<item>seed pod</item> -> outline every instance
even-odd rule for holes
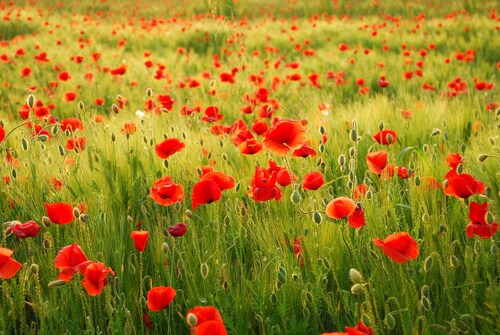
[[[415,184],[417,187],[421,185],[421,178],[418,176],[416,176],[415,179]]]
[[[24,151],[28,150],[28,143],[26,139],[24,138],[22,138],[22,146],[23,150],[26,150]]]
[[[354,147],[350,147],[349,150],[349,155],[351,158],[355,156],[356,154],[356,148]]]
[[[75,217],[79,217],[80,215],[80,210],[76,207],[74,207],[73,210],[73,216]]]

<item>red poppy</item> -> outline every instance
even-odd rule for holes
[[[80,152],[84,150],[86,146],[86,138],[84,137],[76,137],[74,138],[68,138],[66,148],[68,150],[75,150],[75,148]]]
[[[155,146],[155,150],[158,156],[162,159],[166,159],[176,153],[181,151],[185,148],[185,144],[176,138],[168,138],[163,141]]]
[[[383,150],[379,151],[377,151],[369,153],[366,155],[366,160],[368,167],[369,171],[375,174],[380,175],[386,166],[387,164],[387,152]]]
[[[213,169],[209,169],[211,170],[204,171],[202,175],[199,177],[203,180],[213,180],[217,185],[220,189],[222,191],[230,189],[234,187],[234,178],[225,174],[221,172],[213,171]]]
[[[246,140],[239,144],[239,152],[246,155],[252,155],[257,153],[261,151],[263,147],[262,143],[253,138]]]
[[[183,222],[182,222],[175,225],[169,226],[167,229],[168,233],[173,237],[179,237],[183,236],[186,232],[187,228],[186,224]]]
[[[44,203],[46,210],[47,215],[52,223],[64,225],[69,223],[73,221],[74,217],[73,212],[73,208],[71,204],[61,202],[57,202],[52,204]]]
[[[357,207],[355,202],[351,198],[345,197],[339,197],[332,200],[327,204],[326,209],[326,215],[331,218],[338,219],[342,219],[350,216],[355,211]]]
[[[84,274],[86,267],[93,261],[89,261],[80,247],[76,242],[71,245],[69,245],[60,250],[55,259],[54,263],[54,267],[58,269],[62,269],[58,277],[59,280],[63,280],[69,283],[76,272]]]
[[[148,231],[144,231],[140,230],[142,231],[132,231],[130,235],[134,242],[134,246],[137,251],[143,252],[147,246],[149,233]]]
[[[476,235],[483,239],[487,239],[492,237],[498,230],[498,223],[494,222],[490,224],[487,223],[485,219],[488,211],[488,203],[479,204],[475,202],[471,202],[470,207],[469,214],[469,218],[471,221],[466,228],[466,233],[469,238],[473,238],[475,234]]]
[[[311,172],[304,175],[304,176],[302,180],[302,187],[307,190],[316,190],[321,187],[324,183],[324,179],[323,175],[319,172]]]
[[[471,175],[467,174],[459,174],[454,170],[450,170],[446,175],[446,180],[443,184],[443,190],[446,195],[450,196],[454,196],[457,198],[467,198],[475,194],[483,194],[485,191],[485,185],[481,181],[474,179]]]
[[[419,249],[418,244],[408,233],[404,232],[398,232],[400,233],[395,233],[389,236],[383,241],[375,237],[374,240],[375,245],[381,248],[386,255],[393,260],[400,264],[404,263],[412,259],[412,260],[416,259],[419,253]]]
[[[211,306],[198,306],[193,309],[189,309],[188,315],[193,314],[196,318],[197,322],[196,325],[190,325],[193,327],[192,332],[198,335],[227,335],[227,334],[222,318],[220,314],[216,308]]]
[[[361,227],[365,225],[365,217],[363,208],[359,206],[357,206],[353,213],[348,217],[348,222],[351,227],[356,229]]]
[[[5,140],[6,133],[4,128],[0,125],[0,143],[3,142],[4,138]]]
[[[279,201],[281,198],[282,192],[279,188],[275,186],[277,179],[277,171],[269,172],[263,168],[256,167],[254,175],[251,181],[251,189],[246,193],[249,195],[257,202],[261,202],[268,201],[275,198],[275,201]]]
[[[276,181],[279,185],[284,187],[287,186],[291,185],[292,182],[296,179],[295,175],[289,173],[289,172],[285,166],[278,166],[276,162],[272,160],[268,160],[269,166],[270,167],[266,170],[268,174],[272,174],[273,171],[277,173],[277,177]]]
[[[395,144],[397,137],[395,130],[385,129],[380,131],[373,136],[373,139],[380,144],[387,145]]]
[[[397,171],[398,177],[402,179],[406,179],[410,177],[410,173],[405,167],[399,166],[398,165]]]
[[[14,276],[19,270],[23,265],[11,257],[13,251],[9,249],[0,247],[0,278],[4,279],[8,279]]]
[[[223,115],[221,114],[219,114],[219,108],[215,106],[210,106],[206,108],[204,114],[202,118],[202,121],[210,123],[218,121],[223,119]]]
[[[168,95],[159,95],[158,98],[158,100],[162,106],[162,107],[168,111],[172,111],[173,107],[173,105],[177,102],[173,100],[172,100],[170,96]]]
[[[209,204],[213,202],[217,201],[221,199],[222,195],[221,189],[215,181],[211,179],[203,179],[195,184],[193,190],[192,196],[191,198],[193,210],[195,210],[199,205],[204,204]]]
[[[77,93],[74,91],[67,91],[64,95],[64,99],[66,102],[70,102],[75,100],[77,96]]]
[[[374,332],[372,328],[370,327],[365,326],[363,322],[361,321],[354,327],[345,327],[347,335],[374,335]]]
[[[60,79],[58,80],[65,81],[69,81],[67,80],[71,79],[71,75],[66,71],[59,73],[58,78]]]
[[[460,154],[456,153],[451,153],[453,154],[448,154],[446,157],[446,164],[452,169],[456,169],[460,163],[462,163],[463,158]]]
[[[358,200],[365,196],[368,191],[368,187],[364,184],[359,184],[354,190],[354,197],[353,195],[354,200]]]
[[[311,157],[315,157],[317,153],[316,152],[313,148],[309,147],[310,146],[306,143],[305,143],[299,148],[294,150],[292,154],[292,157],[304,157],[302,158]]]
[[[290,150],[299,148],[304,144],[306,139],[304,125],[299,121],[283,119],[271,125],[272,126],[267,132],[263,143],[265,147],[275,154],[283,156],[288,154]]]
[[[78,130],[82,130],[84,129],[83,124],[79,119],[75,118],[66,118],[60,122],[61,124],[61,130],[65,131],[68,130],[72,132]]]
[[[177,292],[170,286],[167,287],[163,286],[154,287],[149,290],[147,294],[148,309],[154,311],[159,311],[167,307],[173,300]]]
[[[115,274],[110,267],[105,268],[105,264],[103,262],[95,263],[95,262],[88,265],[85,270],[84,277],[82,284],[85,289],[90,296],[96,296],[101,294],[104,287],[107,283],[107,275],[110,274],[114,276]]]
[[[131,122],[126,122],[128,123],[124,123],[124,125],[122,129],[121,130],[121,134],[124,135],[132,135],[137,131],[137,127],[136,127],[135,123]]]
[[[40,231],[41,227],[34,221],[29,220],[25,223],[19,223],[21,222],[10,224],[10,228],[14,234],[20,238],[33,237],[37,235]]]
[[[169,176],[165,176],[155,181],[153,186],[150,190],[150,196],[154,201],[163,206],[169,206],[184,199],[184,192],[182,186],[173,182]]]

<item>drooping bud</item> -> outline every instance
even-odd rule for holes
[[[363,280],[362,274],[357,270],[353,268],[352,267],[349,271],[349,277],[352,282],[356,284],[362,284]]]

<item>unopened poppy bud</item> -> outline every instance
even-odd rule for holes
[[[420,304],[424,310],[430,310],[431,306],[431,304],[428,298],[424,296],[423,296],[420,301]]]
[[[366,327],[370,327],[371,323],[371,321],[370,317],[366,314],[362,314],[361,319],[363,323]]]
[[[416,176],[415,179],[415,184],[417,187],[421,185],[421,178],[418,176]]]
[[[200,267],[200,272],[203,279],[206,279],[208,277],[209,273],[209,268],[207,264],[208,263],[202,263]]]
[[[458,174],[462,174],[463,172],[463,168],[464,170],[463,164],[460,163],[460,165],[459,163],[456,170]]]
[[[321,143],[319,146],[319,148],[318,148],[320,153],[324,153],[325,152],[325,148],[324,144]]]
[[[167,243],[165,241],[162,245],[162,250],[165,254],[169,252],[169,247]],[[167,232],[168,234],[168,231]]]
[[[185,213],[186,217],[191,218],[193,217],[193,215],[192,211],[188,209],[188,210],[185,211]]]
[[[366,194],[365,197],[367,200],[371,200],[373,196],[373,192],[369,189]]]
[[[66,281],[62,280],[57,280],[50,282],[48,285],[48,287],[56,287],[61,286],[66,284]]]
[[[322,124],[319,128],[319,133],[322,135],[324,135],[326,131],[324,126]]]
[[[352,142],[356,143],[358,139],[358,137],[357,130],[353,129],[350,132],[350,138]]]
[[[79,217],[80,215],[80,210],[76,207],[74,207],[73,210],[73,216],[75,217]]]
[[[298,205],[299,205],[301,201],[301,197],[299,192],[295,190],[296,191],[292,192],[291,196],[291,200],[293,204]]]
[[[148,97],[152,97],[153,95],[153,90],[151,88],[147,88],[146,91],[146,96]]]
[[[48,218],[50,217],[44,216],[42,218],[42,223],[47,227],[49,227],[51,224],[52,223],[50,219]]]
[[[226,161],[227,161],[228,157],[226,153],[223,153],[222,156],[223,160]]]
[[[30,272],[35,275],[38,274],[39,270],[39,268],[38,264],[32,264],[30,267]]]
[[[485,216],[485,222],[488,224],[493,224],[495,220],[493,215],[491,211],[488,211]]]
[[[277,302],[277,295],[273,292],[270,296],[270,300],[272,304],[276,304]]]
[[[17,171],[14,169],[12,169],[11,174],[14,180],[15,179],[17,178]]]
[[[119,109],[117,105],[116,104],[112,104],[111,108],[112,112],[115,112],[113,113],[117,114],[119,113]]]
[[[83,223],[88,223],[90,218],[87,214],[82,214],[78,216],[78,220]]]
[[[34,95],[33,94],[29,94],[27,98],[27,104],[30,109],[32,109],[34,107],[36,100]]]
[[[322,221],[322,217],[321,215],[318,211],[314,211],[313,216],[313,220],[316,224],[320,225]]]
[[[299,275],[297,273],[293,273],[292,275],[292,279],[295,281],[297,281],[299,279]]]
[[[28,150],[28,143],[26,139],[24,138],[22,138],[22,146],[23,150],[26,150],[24,151]]]
[[[436,136],[441,134],[441,130],[437,128],[434,128],[432,132],[431,131],[431,136]]]
[[[453,268],[457,268],[459,265],[459,260],[455,255],[451,255],[450,258],[450,266]]]
[[[198,321],[198,320],[195,314],[191,313],[190,312],[187,316],[187,322],[189,326],[194,327],[197,325]]]
[[[352,282],[357,284],[361,284],[363,282],[363,278],[361,273],[357,270],[353,268],[352,267],[349,271],[349,277]]]
[[[78,109],[81,111],[83,111],[85,108],[85,103],[84,105],[83,101],[79,101],[78,105]]]
[[[478,161],[482,163],[489,157],[487,154],[480,154],[477,158]]]
[[[391,134],[387,134],[386,138],[388,143],[388,144],[392,144],[394,139],[393,140],[393,136]]]
[[[240,190],[241,186],[240,182],[239,184],[238,182],[235,187],[235,191],[238,192]]]
[[[378,125],[378,127],[379,131],[383,131],[385,127],[384,121],[382,120],[381,120]]]
[[[432,255],[431,255],[427,257],[424,262],[424,270],[425,272],[429,272],[431,270],[433,263],[433,259]]]
[[[466,148],[466,144],[462,144],[461,147],[461,153],[464,154],[467,147]]]
[[[365,290],[363,286],[363,285],[357,283],[353,285],[350,290],[353,295],[359,295],[363,294]]]
[[[356,148],[354,147],[350,147],[349,150],[349,155],[351,158],[355,156],[356,154]]]
[[[38,138],[41,142],[44,142],[48,141],[49,137],[47,135],[43,134],[41,135],[39,135]]]
[[[340,156],[339,154],[338,161],[339,165],[341,166],[345,166],[346,162],[346,159],[344,155],[342,153]]]
[[[322,157],[319,157],[316,162],[316,165],[319,166],[322,164],[323,164],[323,160]]]
[[[396,322],[394,318],[391,313],[387,313],[385,317],[384,322],[387,328],[390,330],[394,329]]]

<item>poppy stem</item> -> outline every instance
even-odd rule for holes
[[[17,129],[25,125],[32,123],[35,120],[29,120],[29,121],[22,123],[16,126],[9,131],[4,138],[3,142],[5,143],[10,134],[16,130]]]
[[[343,227],[341,227],[340,232],[341,237],[345,245],[346,246],[351,257],[353,257],[352,251],[351,250],[347,242],[343,233]]]

